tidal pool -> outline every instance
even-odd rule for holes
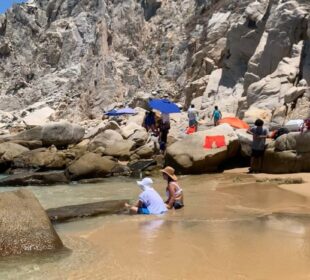
[[[216,174],[218,175],[182,176],[180,182],[185,193],[185,208],[159,216],[139,216],[117,215],[87,219],[56,225],[56,229],[68,249],[58,253],[34,256],[3,258],[0,262],[0,279],[155,279],[217,279],[221,280],[266,279],[310,279],[310,204],[307,198],[279,188],[275,185],[258,183],[249,176],[237,174]],[[30,187],[45,208],[115,199],[135,199],[140,192],[134,180],[129,178],[112,178],[98,184],[77,184],[48,187]],[[155,178],[155,188],[164,196],[164,186],[161,178]],[[14,189],[0,188],[5,191]]]

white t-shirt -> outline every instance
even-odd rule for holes
[[[156,214],[154,215],[161,214],[167,211],[167,208],[163,200],[157,192],[157,191],[152,188],[147,188],[146,190],[142,192],[139,196],[139,199],[144,205],[149,210],[150,214]]]
[[[189,120],[196,120],[197,122],[198,116],[198,111],[194,108],[189,108],[188,111],[188,116]]]

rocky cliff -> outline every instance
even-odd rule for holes
[[[167,96],[188,106],[193,101],[208,115],[216,103],[225,112],[238,115],[251,121],[258,116],[273,124],[280,125],[287,119],[310,117],[310,4],[308,0],[289,1],[285,0],[72,0],[32,0],[25,4],[16,5],[0,17],[0,109],[7,123],[24,118],[29,112],[44,106],[51,107],[54,119],[68,119],[74,121],[101,116],[102,110],[116,103],[138,105],[141,100],[153,96]]]

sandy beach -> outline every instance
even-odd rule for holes
[[[279,188],[293,192],[307,197],[310,197],[310,173],[302,173],[280,174],[274,174],[258,173],[256,174],[248,174],[251,176],[258,179],[286,179],[288,178],[293,179],[297,179],[301,178],[304,182],[300,184],[301,183],[295,184],[282,184],[278,185]],[[223,173],[228,174],[240,174],[244,175],[248,173],[248,168],[237,168],[235,169],[227,170]]]

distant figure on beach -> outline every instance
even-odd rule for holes
[[[183,207],[184,206],[183,199],[183,191],[177,182],[177,176],[175,175],[175,171],[172,167],[168,166],[161,170],[163,174],[163,179],[168,182],[167,183],[166,192],[167,196],[166,205],[168,209],[179,209]]]
[[[143,214],[147,215],[152,214],[156,215],[165,213],[167,210],[167,208],[162,198],[152,186],[154,181],[150,178],[147,177],[140,181],[137,181],[138,186],[142,189],[142,193],[139,195],[139,199],[137,203],[134,205],[125,204],[125,207],[129,209],[131,214]]]
[[[155,114],[153,111],[146,111],[143,123],[143,125],[147,131],[152,130],[154,132],[156,131],[156,127]]]
[[[163,153],[165,152],[167,143],[168,135],[170,128],[170,119],[169,114],[162,113],[161,117],[160,126],[159,124],[160,138],[159,136],[160,148],[161,152]]]
[[[214,126],[217,126],[220,119],[222,119],[222,114],[217,105],[216,107],[215,105],[214,110],[212,114],[211,121],[213,118],[214,122]]]
[[[198,127],[199,114],[197,110],[196,109],[194,104],[191,104],[190,108],[188,109],[188,113],[189,127],[193,127],[195,128],[195,132],[197,131]]]
[[[268,136],[268,129],[263,127],[264,123],[264,121],[260,119],[257,119],[254,124],[256,125],[247,132],[253,135],[252,150],[251,160],[249,172],[251,173],[255,171],[261,172],[262,166],[263,158],[265,150],[266,139]],[[255,165],[254,167],[256,160],[257,162],[258,169],[255,170]]]

